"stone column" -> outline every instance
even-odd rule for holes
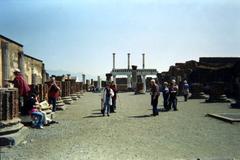
[[[25,72],[24,67],[24,55],[23,51],[19,51],[18,56],[19,65],[18,63],[19,67],[19,68],[22,74],[25,75],[24,72],[25,74],[24,70]]]
[[[137,66],[133,65],[132,66],[132,89],[135,90],[136,90],[137,80]]]
[[[94,85],[94,82],[92,78],[91,81],[91,85]]]
[[[116,84],[116,75],[114,75],[113,78],[114,83]]]
[[[143,62],[141,63],[143,63],[142,66],[143,64],[142,68],[145,69],[145,53],[142,54],[143,58],[142,56],[143,60],[142,58]]]
[[[97,80],[98,78],[97,88],[99,88],[100,90],[101,86],[101,80],[99,75],[98,77]]]
[[[146,90],[146,76],[144,75],[142,77],[143,87],[143,91],[145,94]]]
[[[128,69],[130,69],[130,53],[128,53]]]
[[[8,63],[10,63],[9,59],[9,55],[8,44],[7,42],[2,42],[1,47],[2,45],[2,49],[3,63],[2,61],[3,65],[3,86],[6,87],[8,87],[8,83],[9,82],[5,81],[4,80],[9,80],[9,74],[10,66],[9,68],[10,64]]]
[[[117,54],[113,53],[113,69],[115,69],[115,55]]]
[[[132,88],[131,83],[131,75],[128,75],[127,80],[127,85],[128,89]]]
[[[84,86],[85,84],[85,74],[82,74],[82,82]]]

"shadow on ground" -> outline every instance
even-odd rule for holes
[[[143,118],[152,117],[152,115],[139,115],[135,116],[129,116],[129,118]]]

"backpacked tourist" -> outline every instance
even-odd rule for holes
[[[8,82],[13,83],[15,88],[18,88],[19,96],[19,108],[21,112],[22,115],[26,115],[28,114],[27,109],[25,106],[26,103],[28,99],[28,95],[30,91],[30,88],[27,83],[20,71],[19,69],[15,69],[14,72],[15,77],[14,80],[7,80]]]
[[[114,95],[114,93],[112,89],[111,89],[109,84],[106,84],[106,87],[104,89],[102,98],[103,100],[103,107],[104,105],[103,110],[103,112],[102,113],[104,117],[106,113],[108,117],[110,113],[110,107],[112,104],[112,98]]]
[[[156,83],[154,79],[152,79],[151,82],[151,103],[152,107],[153,115],[154,116],[158,115],[158,111],[157,107],[158,103],[158,98],[160,94],[159,89],[159,87]]]
[[[177,112],[177,99],[178,85],[177,85],[175,80],[173,80],[172,79],[171,84],[169,88],[170,95],[169,100],[169,106],[171,110],[171,106],[175,112],[176,110]]]
[[[49,85],[48,98],[48,103],[51,104],[52,104],[52,112],[55,112],[56,110],[56,103],[57,99],[59,96],[60,89],[57,85],[55,79],[55,77],[51,77],[51,84]]]
[[[189,85],[186,80],[184,80],[183,89],[184,101],[187,101],[189,96]]]
[[[165,111],[169,111],[170,110],[169,105],[169,93],[168,82],[164,82],[162,90],[163,96],[163,103],[164,109]]]
[[[116,108],[117,93],[117,88],[115,83],[113,82],[112,82],[110,87],[113,91],[114,92],[114,96],[112,98],[112,105],[110,106],[110,110],[111,114],[113,112],[115,112]]]

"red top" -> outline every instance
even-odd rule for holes
[[[27,96],[29,91],[30,91],[30,88],[27,83],[22,74],[18,73],[20,74],[17,74],[13,81],[14,87],[18,88],[19,91],[19,95],[22,96]]]
[[[56,83],[52,83],[49,88],[48,95],[49,98],[58,98],[59,96],[59,88]]]

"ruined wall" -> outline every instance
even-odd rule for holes
[[[9,79],[13,79],[14,77],[14,76],[13,72],[15,68],[19,68],[19,52],[22,52],[23,50],[23,46],[20,44],[9,39],[5,38],[2,36],[0,36],[0,46],[1,44],[0,51],[0,70],[0,87],[3,87],[4,80],[3,77],[4,68],[3,67],[3,43],[7,43],[8,45],[9,64],[9,68],[8,72],[9,76]]]
[[[42,61],[36,59],[27,55],[25,55],[24,60],[24,74],[26,79],[29,84],[34,84],[32,83],[38,84],[42,84],[42,80],[43,76],[42,73],[43,69],[43,65]]]

